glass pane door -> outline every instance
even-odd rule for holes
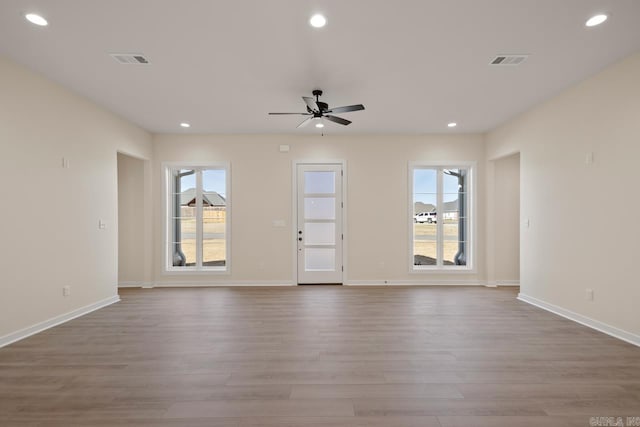
[[[342,166],[337,164],[307,165],[299,164],[298,169],[298,199],[297,203],[298,211],[298,227],[297,240],[298,262],[298,283],[342,283],[342,193],[341,189],[342,181]]]

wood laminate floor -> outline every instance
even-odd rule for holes
[[[235,427],[264,426],[321,427],[356,426],[401,427],[590,426],[594,417],[640,417],[640,349],[516,300],[516,290],[455,287],[303,287],[283,288],[121,289],[121,302],[0,349],[0,426],[121,426],[126,425]]]

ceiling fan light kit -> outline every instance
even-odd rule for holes
[[[296,127],[299,128],[306,126],[312,121],[325,119],[332,122],[345,126],[351,124],[351,121],[334,115],[336,113],[344,113],[364,110],[365,108],[362,104],[358,104],[340,107],[330,108],[328,104],[319,100],[319,97],[323,95],[323,91],[319,89],[314,89],[311,94],[316,98],[303,96],[302,98],[306,105],[306,112],[302,113],[269,113],[269,115],[298,115],[307,116],[307,118]],[[316,125],[317,129],[324,127],[324,123],[321,122]]]

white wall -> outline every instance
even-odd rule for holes
[[[4,336],[91,304],[117,295],[117,149],[146,159],[151,156],[151,139],[149,134],[78,96],[18,65],[0,57],[0,177],[1,184],[0,234],[2,242],[0,249],[0,342]],[[66,298],[61,295],[64,285],[72,285],[72,294]],[[98,230],[98,219],[103,219],[108,226],[105,230]],[[69,159],[69,169],[62,169],[62,157]]]
[[[145,232],[145,176],[144,171],[145,167],[144,160],[118,153],[117,158],[118,182],[118,285],[123,286],[143,286],[145,282],[145,253],[146,249]]]
[[[515,152],[521,152],[521,217],[531,221],[530,228],[521,228],[521,292],[526,295],[613,327],[640,336],[640,289],[637,270],[640,235],[640,200],[637,196],[640,180],[637,170],[640,157],[640,54],[635,54],[495,130],[488,135],[487,154],[490,160]],[[594,289],[594,301],[585,300],[586,288]],[[594,164],[586,164],[587,153],[594,153]]]
[[[520,276],[520,217],[520,155],[516,154],[498,159],[493,162],[494,174],[493,198],[494,202],[492,215],[496,225],[492,237],[495,242],[494,256],[495,260],[495,282],[499,284],[517,284]]]
[[[292,216],[292,159],[312,160],[343,159],[347,161],[347,282],[377,282],[388,280],[392,282],[438,283],[459,282],[476,283],[484,280],[484,250],[476,252],[477,274],[409,274],[409,255],[407,175],[409,161],[477,161],[478,217],[477,242],[484,242],[484,148],[482,135],[381,136],[361,136],[231,135],[159,135],[154,137],[154,182],[163,182],[162,163],[167,161],[202,162],[231,162],[232,228],[232,274],[228,276],[205,274],[188,276],[163,273],[164,262],[162,245],[155,245],[155,279],[158,284],[215,283],[292,283],[294,279]],[[163,223],[162,187],[156,186],[154,195],[156,237],[161,239]],[[279,144],[289,144],[291,149],[290,153],[279,153]],[[273,220],[286,220],[286,228],[273,227]]]

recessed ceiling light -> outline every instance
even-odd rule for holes
[[[319,14],[314,14],[310,19],[310,25],[311,25],[316,28],[320,28],[325,26],[327,22],[326,18],[323,15]]]
[[[41,16],[37,14],[31,13],[25,14],[25,18],[30,22],[36,25],[41,26],[47,26],[48,24],[47,20]]]
[[[317,128],[323,128],[324,126],[324,124],[322,123],[316,123],[315,126]]]
[[[179,124],[181,125],[180,126],[184,128],[189,128],[191,125],[189,123],[183,122]]]
[[[453,128],[457,126],[457,123],[453,122],[450,123],[449,122],[447,126],[450,128]]]
[[[601,24],[607,20],[608,18],[609,17],[605,14],[599,14],[593,16],[587,20],[585,25],[588,27],[593,27]]]

